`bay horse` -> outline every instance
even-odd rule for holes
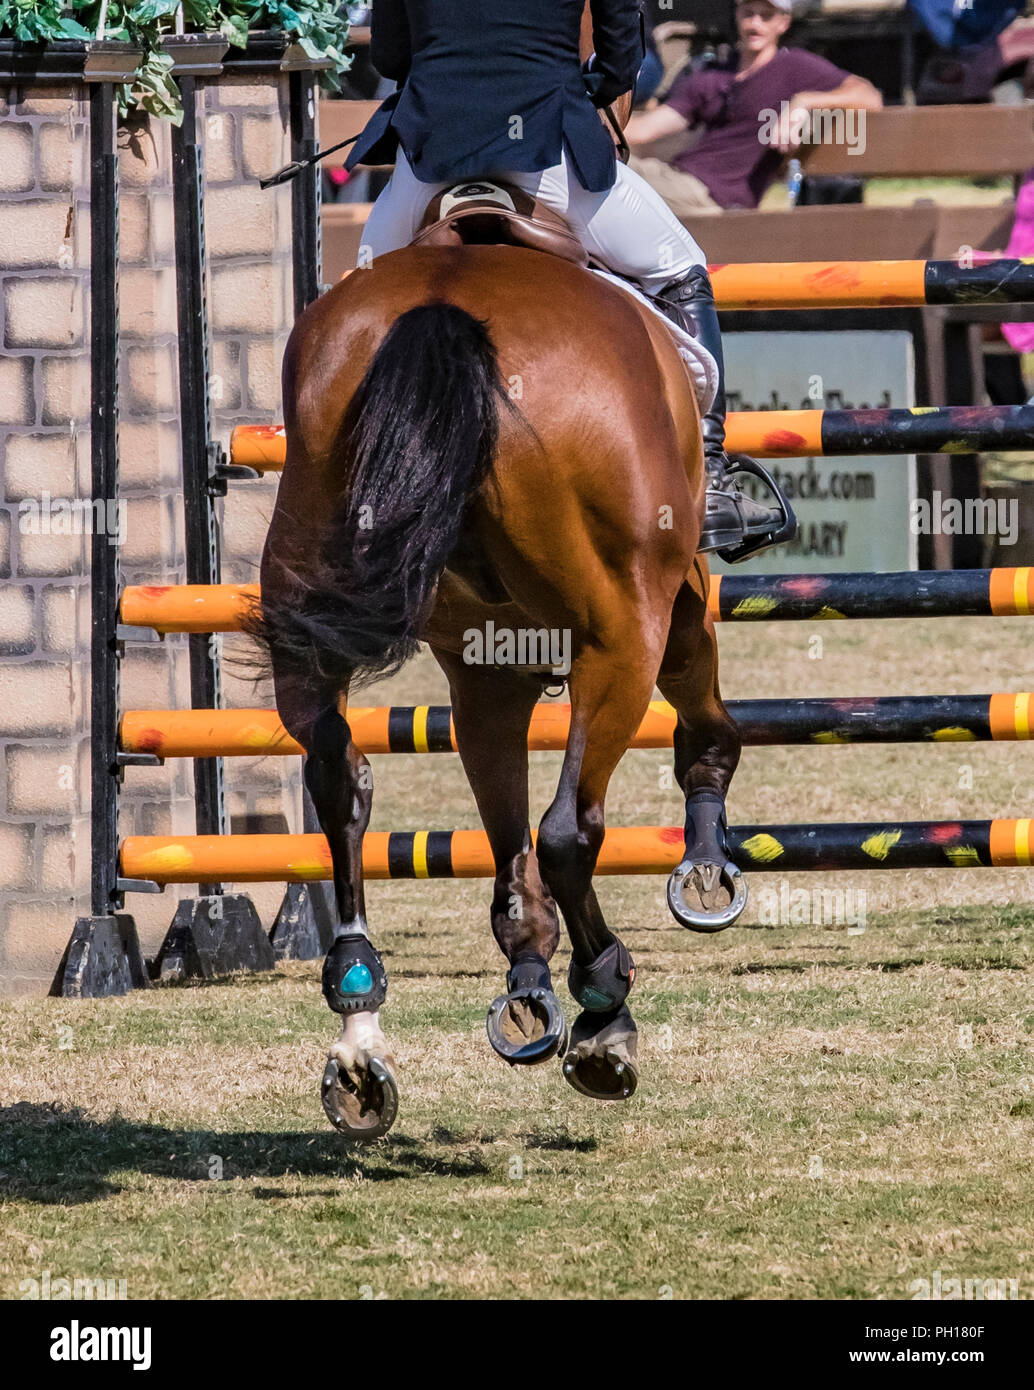
[[[328,1118],[345,1137],[366,1142],[387,1132],[398,1112],[396,1069],[379,1021],[388,975],[368,935],[361,849],[372,808],[372,775],[347,723],[348,693],[364,680],[391,673],[425,640],[449,681],[457,747],[492,849],[496,869],[491,929],[509,964],[505,989],[488,1010],[491,1047],[512,1065],[539,1064],[559,1054],[566,1080],[595,1099],[627,1099],[637,1085],[636,1027],[626,1001],[636,973],[631,955],[604,919],[591,882],[602,843],[607,785],[658,686],[676,710],[675,773],[686,803],[685,856],[668,881],[668,904],[682,926],[721,931],[742,912],[747,892],[725,845],[725,797],[740,754],[740,736],[720,697],[706,562],[696,555],[705,486],[699,407],[684,363],[665,323],[645,303],[568,260],[520,245],[418,245],[377,258],[311,305],[294,326],[283,362],[286,462],[261,564],[261,606],[244,625],[269,651],[280,721],[306,751],[305,782],[330,848],[339,933],[323,964],[323,992],[344,1023],[323,1072],[322,1099]],[[531,843],[527,738],[533,706],[554,676],[544,666],[471,662],[471,634],[557,635],[573,708],[558,790]],[[571,940],[568,985],[581,1010],[569,1035],[548,966],[559,942],[559,909]],[[632,108],[629,93],[607,117],[618,136]],[[582,20],[582,58],[592,53],[591,6]]]
[[[448,678],[458,750],[490,842],[496,870],[490,925],[509,966],[505,991],[489,1010],[488,1031],[494,1049],[513,1064],[540,1063],[560,1053],[565,1077],[582,1093],[602,1100],[628,1097],[637,1081],[635,1025],[626,1001],[636,971],[629,952],[604,919],[591,880],[603,839],[606,786],[658,687],[677,712],[674,771],[686,801],[686,854],[669,884],[669,904],[684,926],[721,930],[741,911],[746,893],[724,846],[724,799],[741,750],[737,731],[718,694],[716,636],[707,610],[708,572],[697,552],[705,482],[698,405],[675,341],[658,315],[620,288],[553,255],[512,245],[413,246],[378,258],[311,304],[294,326],[283,361],[286,461],[261,564],[261,609],[248,626],[269,648],[280,720],[306,751],[305,780],[331,851],[340,933],[324,962],[323,993],[344,1024],[324,1072],[323,1105],[340,1132],[360,1141],[385,1133],[398,1108],[395,1067],[378,1019],[388,983],[381,958],[368,938],[361,849],[371,810],[373,778],[346,722],[348,694],[358,681],[397,670],[424,640]],[[543,630],[562,633],[570,654],[571,727],[556,794],[531,845],[527,737],[532,709],[552,675],[540,668],[465,661],[472,631],[483,632]],[[582,1009],[569,1040],[548,965],[559,941],[558,908],[571,938],[569,988]]]

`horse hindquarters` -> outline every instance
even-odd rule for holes
[[[329,1056],[322,1089],[324,1109],[336,1127],[350,1138],[367,1141],[388,1130],[398,1105],[393,1065],[378,1021],[388,982],[380,957],[368,939],[362,891],[362,844],[373,798],[368,765],[355,746],[341,710],[352,679],[396,670],[413,651],[435,587],[455,542],[469,496],[479,486],[494,461],[501,389],[494,348],[481,322],[455,305],[431,303],[402,311],[384,336],[351,400],[342,402],[307,381],[295,392],[298,364],[319,340],[322,322],[319,312],[299,324],[285,368],[288,463],[262,560],[263,610],[246,625],[270,653],[281,721],[306,750],[306,782],[331,853],[339,921],[336,939],[324,963],[323,984],[328,1006],[343,1017],[342,1034]],[[314,437],[331,440],[332,468],[318,467],[300,442]]]

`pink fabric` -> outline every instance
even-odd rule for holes
[[[1034,257],[1034,168],[1025,175],[1018,194],[1016,213],[1013,229],[1004,255],[1009,258]],[[1016,352],[1023,353],[1034,351],[1034,323],[1005,323],[1001,325],[1004,338]]]

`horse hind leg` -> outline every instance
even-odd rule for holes
[[[648,624],[630,621],[609,643],[602,632],[598,643],[578,654],[571,671],[572,714],[568,745],[557,793],[539,828],[538,850],[543,875],[562,912],[572,944],[568,986],[582,1010],[573,1027],[562,1069],[566,1080],[582,1094],[601,1101],[630,1098],[638,1082],[636,1026],[626,1002],[635,977],[635,965],[626,947],[607,925],[591,882],[605,834],[604,803],[608,782],[647,708],[660,655],[644,648],[640,635]],[[613,657],[620,650],[620,665]]]
[[[747,901],[746,881],[730,857],[726,841],[726,795],[739,759],[741,745],[738,731],[720,696],[716,637],[706,606],[707,573],[700,560],[676,597],[666,649],[657,684],[678,715],[674,739],[675,774],[685,799],[685,854],[668,881],[668,905],[679,924],[698,932],[722,931],[738,919]]]
[[[342,1032],[331,1048],[322,1081],[321,1096],[325,1114],[338,1131],[353,1141],[368,1142],[386,1133],[397,1115],[398,1099],[394,1060],[380,1025],[379,1014],[387,993],[387,975],[380,955],[369,940],[362,880],[362,843],[372,807],[372,780],[368,761],[353,743],[347,721],[340,713],[336,695],[295,680],[277,680],[277,704],[283,724],[307,751],[304,774],[306,785],[331,851],[337,916],[336,937],[324,961],[321,984],[328,1006],[342,1017]]]
[[[557,909],[541,878],[529,827],[527,734],[531,715],[542,686],[536,677],[503,667],[470,667],[458,656],[436,648],[433,652],[449,680],[457,747],[493,852],[496,871],[491,912],[492,933],[509,963],[505,991],[490,1005],[485,1023],[489,1041],[496,1053],[512,1065],[538,1064],[565,1050],[568,1026],[553,989],[549,963],[560,937]]]

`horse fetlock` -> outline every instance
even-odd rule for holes
[[[532,1065],[540,1063],[563,1051],[567,1044],[568,1029],[561,1005],[553,991],[549,966],[542,957],[529,953],[514,961],[507,976],[507,993],[496,998],[489,1008],[486,1019],[486,1031],[491,1045],[497,1054],[512,1065]]]
[[[748,902],[746,883],[738,867],[730,857],[727,844],[727,825],[724,794],[713,789],[701,789],[688,794],[686,801],[685,852],[683,859],[670,876],[667,889],[668,907],[677,921],[688,929],[707,933],[723,930],[735,922]]]
[[[337,939],[325,959],[322,974],[322,986],[325,999],[332,1010],[343,1015],[376,1012],[385,1001],[388,981],[381,956],[364,935],[344,935]]]
[[[621,1007],[630,992],[635,979],[636,967],[628,950],[620,940],[616,940],[585,967],[572,960],[568,972],[568,984],[572,995],[586,1012],[600,1014],[610,1013]]]

